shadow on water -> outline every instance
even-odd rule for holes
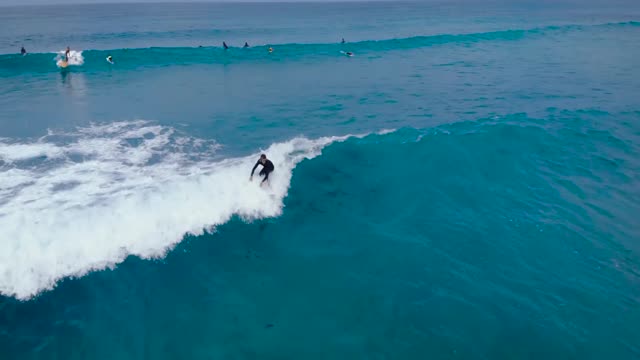
[[[79,100],[84,99],[87,94],[87,87],[86,78],[84,74],[80,73],[74,73],[68,69],[61,69],[60,76],[61,83],[66,90],[67,90],[74,100]]]
[[[70,72],[69,70],[65,68],[66,69],[61,69],[60,73],[61,77],[61,82],[64,84],[70,83]]]

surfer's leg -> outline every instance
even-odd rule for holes
[[[262,182],[266,182],[268,179],[270,172],[271,171],[264,171],[264,170],[260,173],[264,172],[264,178]]]

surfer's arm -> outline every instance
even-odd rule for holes
[[[255,171],[258,166],[259,164],[260,166],[260,161],[257,161],[253,168],[251,172],[251,175],[252,177]]]

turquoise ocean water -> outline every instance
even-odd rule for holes
[[[640,4],[636,1],[453,1],[350,3],[160,4],[0,7],[0,359],[639,359],[640,351]],[[262,151],[277,167],[267,188],[248,181],[250,170]],[[66,45],[73,49],[70,65],[61,71],[56,64]],[[22,45],[30,53],[17,55]]]

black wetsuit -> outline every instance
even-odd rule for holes
[[[263,167],[259,174],[260,176],[264,175],[264,178],[262,182],[265,182],[268,178],[270,173],[274,171],[274,167],[273,163],[269,160],[267,159],[263,165],[259,159],[257,163],[256,163],[252,170],[251,175],[252,176],[253,176],[255,169],[259,166],[257,165],[262,165]]]

